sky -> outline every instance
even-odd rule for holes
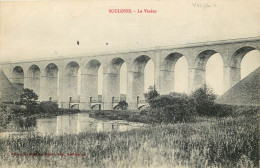
[[[108,52],[117,52],[158,46],[162,46],[220,40],[260,36],[260,0],[175,0],[139,1],[135,0],[129,1],[124,0],[118,1],[101,0],[71,1],[66,1],[7,2],[0,2],[0,61],[14,61],[47,58],[72,55]],[[130,14],[108,13],[109,9],[130,9],[134,10],[149,9],[157,10],[157,13],[136,13]],[[181,71],[179,74],[185,74],[185,61],[181,60],[182,64],[177,65]],[[249,64],[253,62],[259,62],[259,53],[254,53],[254,61],[249,59]],[[177,81],[184,81],[176,83],[175,87],[182,87],[186,80],[184,78]],[[215,57],[217,61],[213,61],[217,67],[222,67],[221,62]],[[146,87],[153,84],[153,82],[145,82]],[[152,69],[152,62],[146,65]],[[213,80],[217,77],[214,74],[212,78],[207,80]],[[185,91],[184,87],[179,91]],[[75,44],[79,41],[80,45]],[[215,82],[212,84],[220,85]],[[250,67],[248,64],[244,67]]]

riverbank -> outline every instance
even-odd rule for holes
[[[148,111],[132,110],[106,110],[102,111],[88,111],[90,117],[97,119],[108,120],[123,120],[131,122],[138,122],[147,123],[148,121],[146,116],[144,114]]]
[[[80,113],[86,111],[81,111],[77,109],[70,109],[56,108],[52,110],[46,110],[42,111],[38,110],[37,112],[31,113],[29,112],[25,109],[20,106],[16,105],[2,104],[0,104],[0,132],[7,131],[8,124],[13,120],[18,119],[29,119],[36,118],[34,119],[45,118],[51,118],[62,115],[67,115]]]
[[[186,167],[257,167],[259,155],[258,150],[258,145],[259,139],[257,121],[254,117],[229,117],[227,118],[213,118],[200,122],[193,123],[167,124],[156,125],[143,129],[136,129],[124,132],[102,132],[98,133],[92,132],[75,135],[51,136],[38,136],[34,134],[19,138],[14,138],[0,139],[0,161],[1,159],[0,167],[17,167],[18,165],[24,167],[175,167],[181,166]]]
[[[83,112],[77,109],[67,109],[59,108],[57,112],[49,113],[41,113],[30,115],[29,117],[44,118],[50,118],[62,115],[64,115],[75,114]]]

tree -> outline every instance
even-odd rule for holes
[[[37,105],[38,96],[33,90],[26,88],[22,90],[24,91],[23,92],[20,96],[20,104],[25,106],[28,111],[33,112]]]
[[[213,93],[213,90],[206,84],[203,85],[203,86],[196,90],[191,94],[191,97],[194,98],[197,112],[199,113],[197,114],[212,116],[216,114],[214,114],[215,110],[214,108],[215,106],[215,102],[214,102],[217,97],[217,95]]]
[[[145,97],[148,101],[149,104],[150,100],[154,99],[155,97],[159,96],[159,94],[156,90],[155,87],[151,86],[150,85],[149,90],[148,92],[144,94]]]

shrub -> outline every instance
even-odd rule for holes
[[[212,112],[212,116],[215,115],[213,116],[220,117],[226,117],[232,115],[232,111],[234,110],[234,106],[230,105],[218,104],[214,104],[211,110]]]
[[[184,122],[188,122],[193,120],[195,115],[195,108],[193,99],[189,98],[187,95],[183,94],[174,94],[170,95],[166,95],[158,96],[150,101],[150,109],[148,115],[150,122],[155,123],[160,123],[164,122],[169,123]]]
[[[217,108],[215,107],[220,108],[215,105],[215,102],[214,102],[217,97],[213,92],[211,88],[209,88],[205,83],[202,87],[194,91],[191,95],[195,102],[197,113],[201,115],[210,116],[214,116],[216,111],[213,109]]]
[[[259,117],[260,111],[260,106],[232,106],[233,110],[232,116],[233,115],[234,117],[241,116],[247,116],[245,117],[255,116]]]
[[[9,106],[1,103],[0,106],[0,130],[6,127],[9,122],[10,122],[13,117],[13,111],[8,107]]]
[[[56,102],[46,101],[42,101],[37,107],[37,112],[40,113],[58,113],[58,104]]]
[[[59,116],[61,114],[71,114],[80,113],[80,110],[78,109],[71,109],[59,108],[58,111]]]
[[[119,102],[116,108],[117,109],[123,110],[127,110],[128,106],[128,103],[124,100],[123,100]]]

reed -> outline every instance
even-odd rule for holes
[[[77,135],[45,136],[41,136],[32,133],[23,137],[10,137],[0,139],[0,167],[98,167],[116,167],[120,168],[127,167],[202,167],[258,167],[258,158],[259,160],[258,145],[259,139],[257,121],[254,117],[242,117],[212,118],[204,118],[192,123],[164,124],[149,126],[148,128],[136,129],[124,132],[102,132],[98,133],[94,132],[81,133]],[[33,154],[28,156],[14,156],[10,153],[23,154]],[[67,155],[68,153],[82,154],[80,156]],[[55,154],[51,156],[47,156],[44,154]],[[64,154],[64,156],[58,156],[58,154]],[[31,156],[33,155],[43,155],[41,156]]]

